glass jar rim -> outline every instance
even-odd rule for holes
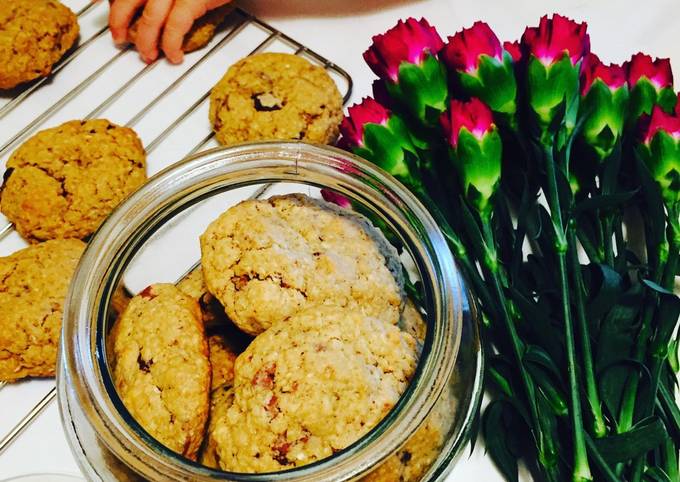
[[[463,287],[444,237],[429,213],[409,191],[388,174],[367,161],[335,148],[302,142],[257,142],[210,150],[190,157],[158,173],[116,209],[91,240],[73,280],[65,308],[62,341],[63,378],[57,382],[74,384],[78,402],[102,440],[114,454],[126,457],[126,463],[143,475],[154,474],[179,478],[190,476],[197,480],[349,480],[367,471],[402,445],[423,421],[433,406],[453,368],[460,345]],[[266,182],[295,182],[331,188],[380,212],[404,223],[399,226],[418,260],[433,319],[416,375],[394,409],[375,427],[355,443],[330,457],[304,466],[270,474],[238,474],[213,470],[182,458],[153,439],[131,418],[118,398],[106,368],[104,336],[109,297],[120,274],[133,252],[160,226],[178,212],[218,192]],[[416,224],[426,243],[415,236]],[[410,217],[396,212],[397,203]],[[311,174],[328,182],[312,182]],[[138,455],[130,458],[132,446]]]

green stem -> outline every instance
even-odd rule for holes
[[[680,480],[680,476],[678,472],[678,464],[677,449],[671,438],[669,438],[663,441],[662,447],[664,466],[664,470],[669,477],[670,481],[676,481]]]
[[[589,259],[591,263],[602,263],[602,257],[595,246],[591,241],[587,235],[580,229],[577,233],[579,241]]]
[[[586,434],[586,441],[589,453],[595,465],[599,470],[602,475],[604,480],[608,482],[623,482],[614,472],[600,453],[592,439]]]
[[[628,431],[633,427],[635,408],[640,379],[640,372],[634,371],[627,379],[624,389],[617,427],[617,433],[624,433]],[[658,297],[655,291],[650,290],[647,294],[642,315],[640,329],[636,338],[636,342],[633,354],[633,359],[640,362],[645,358],[650,341],[652,320],[657,306]],[[659,267],[653,275],[653,281],[659,283],[661,279],[663,267]]]
[[[641,407],[640,412],[643,418],[652,415],[657,398],[663,366],[667,358],[667,347],[674,330],[658,330],[664,333],[664,339],[659,339],[659,332],[652,343],[650,397],[645,401],[646,405]],[[663,287],[672,291],[677,266],[680,256],[680,228],[678,224],[678,214],[680,210],[680,203],[668,208],[669,214],[668,243],[670,247],[663,279]],[[634,460],[631,482],[640,482],[643,473],[645,456],[643,455]],[[664,323],[667,315],[662,307],[658,312],[658,325]]]
[[[571,408],[572,433],[574,450],[574,464],[572,478],[574,482],[588,481],[592,479],[586,449],[581,410],[574,337],[574,330],[569,299],[569,289],[566,258],[568,247],[557,185],[556,167],[551,148],[546,150],[547,198],[551,213],[555,235],[555,247],[557,255],[559,268],[559,277],[564,323],[565,339]]]
[[[623,222],[619,214],[617,218],[616,223],[615,236],[617,248],[617,254],[615,262],[617,272],[622,273],[626,270],[626,244],[625,239],[623,233]]]
[[[608,430],[605,423],[596,382],[588,324],[585,306],[585,288],[578,256],[575,231],[575,221],[571,220],[568,232],[568,238],[571,267],[576,305],[576,317],[578,324],[583,362],[583,373],[585,380],[585,389],[592,419],[592,431],[597,438],[605,436]]]
[[[485,247],[491,262],[487,262],[487,268],[490,273],[491,282],[500,308],[500,317],[508,333],[511,347],[517,364],[527,400],[531,419],[532,429],[537,445],[539,460],[542,465],[550,474],[555,463],[551,454],[547,454],[543,431],[541,429],[536,402],[536,393],[535,386],[524,365],[523,355],[525,347],[518,334],[508,309],[508,303],[502,285],[495,247],[495,243],[489,216],[484,216],[481,221]]]
[[[615,264],[613,246],[612,242],[613,236],[613,222],[612,215],[607,213],[604,218],[603,223],[603,230],[605,254],[605,258],[606,262],[610,267],[615,268]]]

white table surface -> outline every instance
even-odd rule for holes
[[[352,75],[355,85],[352,103],[369,94],[373,75],[363,62],[361,55],[370,43],[371,36],[393,26],[398,19],[411,16],[428,18],[443,35],[449,35],[479,19],[486,20],[504,41],[518,38],[527,24],[535,25],[543,13],[559,12],[580,20],[588,20],[593,50],[605,61],[622,62],[639,49],[654,56],[670,57],[680,78],[680,45],[676,23],[680,15],[680,1],[671,0],[517,0],[245,0],[242,6],[343,67]],[[53,403],[0,457],[0,479],[36,472],[79,473],[61,429],[56,403]],[[4,142],[52,102],[74,85],[73,79],[82,78],[87,69],[82,65],[112,56],[113,48],[107,39],[95,45],[85,61],[64,69],[51,84],[32,97],[26,104],[0,122],[0,142]],[[131,70],[142,68],[132,53],[121,58],[105,75],[106,84],[94,85],[90,92],[78,97],[42,126],[49,127],[67,119],[82,116],[99,103],[94,100],[104,98],[122,83]],[[0,438],[53,386],[51,381],[31,381],[0,389]],[[448,480],[495,482],[503,480],[483,452],[483,445],[479,444],[469,459],[466,452]],[[153,173],[187,153],[171,135],[149,159],[149,170]],[[163,118],[170,116],[176,106],[172,103],[163,105],[136,128],[146,144],[161,131]],[[212,85],[228,65],[239,57],[238,50],[234,50],[234,57],[195,75],[202,85]],[[128,102],[146,102],[159,88],[143,83]],[[0,255],[6,255],[23,245],[16,233],[0,242]],[[104,25],[106,7],[102,5],[92,17],[90,25],[83,25],[84,34]],[[118,103],[105,111],[107,117],[122,123],[130,118]],[[172,76],[183,68],[160,65],[153,74]],[[189,132],[194,124],[207,129],[204,108],[183,132]],[[88,0],[63,0],[73,8],[79,10]],[[248,48],[245,44],[234,48]]]

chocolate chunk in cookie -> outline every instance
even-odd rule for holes
[[[233,65],[213,89],[211,96],[210,119],[219,142],[226,145],[255,140],[280,140],[295,139],[318,143],[332,143],[337,137],[342,116],[342,99],[335,83],[324,69],[298,56],[279,53],[264,53],[245,58]]]

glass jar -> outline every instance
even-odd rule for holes
[[[293,142],[271,142],[217,149],[198,154],[161,172],[127,200],[107,220],[91,240],[74,277],[65,308],[60,364],[57,381],[60,411],[67,436],[83,473],[91,480],[211,480],[258,481],[443,480],[465,442],[480,401],[482,357],[476,324],[466,291],[443,236],[433,219],[415,197],[393,178],[366,161],[336,149]],[[174,281],[199,259],[198,236],[207,225],[230,205],[248,197],[295,192],[318,195],[318,188],[329,188],[353,200],[384,223],[403,245],[403,258],[413,276],[422,282],[427,327],[421,357],[413,380],[393,410],[363,438],[329,458],[301,467],[273,474],[235,474],[209,469],[179,456],[154,440],[132,419],[116,393],[107,362],[105,337],[114,319],[115,296],[124,287],[134,293],[150,283]]]

